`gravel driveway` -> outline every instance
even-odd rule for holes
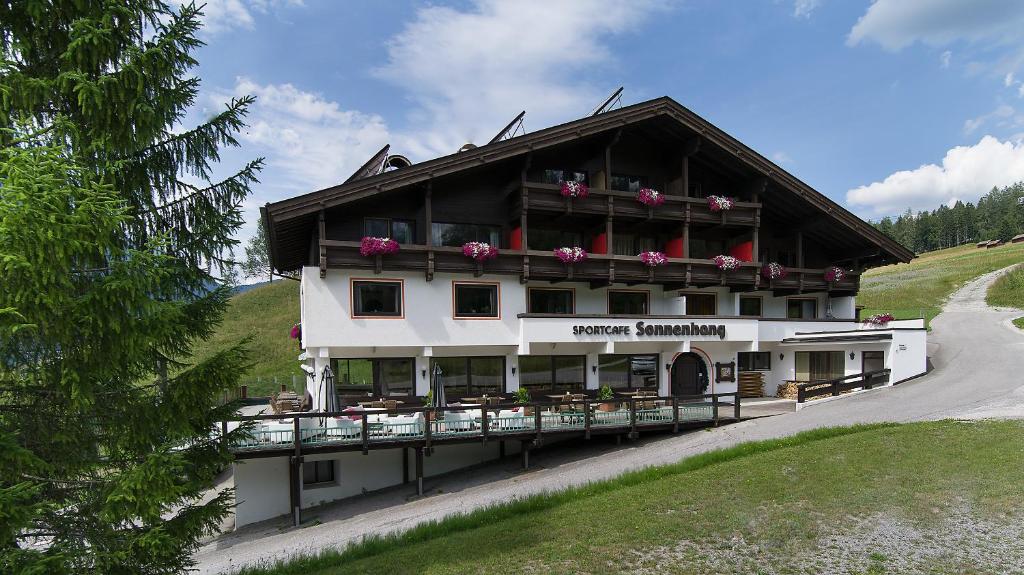
[[[515,462],[491,465],[471,474],[460,474],[425,480],[428,496],[410,500],[408,487],[393,489],[307,513],[307,519],[315,515],[320,523],[298,529],[285,528],[286,522],[257,524],[225,535],[203,547],[196,556],[200,573],[210,575],[234,571],[241,567],[347,544],[364,536],[406,530],[422,522],[501,503],[518,496],[558,489],[606,478],[646,466],[674,462],[691,455],[748,441],[780,437],[819,427],[883,421],[899,422],[951,418],[1024,417],[1024,335],[1009,322],[1021,311],[988,308],[983,301],[987,286],[1009,268],[979,277],[956,292],[932,324],[933,332],[929,337],[929,356],[934,369],[926,376],[894,387],[877,389],[841,400],[810,406],[801,411],[688,434],[650,437],[621,447],[597,441],[571,449],[538,450],[531,455],[531,472],[521,472]]]

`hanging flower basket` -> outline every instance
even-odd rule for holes
[[[642,188],[638,191],[637,199],[640,203],[652,207],[663,205],[665,201],[664,195],[656,190],[649,188]]]
[[[762,276],[770,280],[780,279],[785,277],[787,274],[786,268],[777,262],[771,262],[764,265],[761,270]]]
[[[727,196],[717,196],[713,195],[708,197],[708,204],[711,211],[717,212],[730,210],[735,206],[735,199]]]
[[[567,264],[572,264],[584,261],[587,257],[587,253],[582,247],[563,247],[554,250],[554,253],[561,262]]]
[[[568,198],[585,198],[589,196],[589,191],[588,187],[585,183],[576,181],[561,181],[561,195]]]
[[[291,339],[297,339],[295,340],[301,339],[301,323],[296,323],[291,327],[289,335]]]
[[[841,268],[836,266],[832,266],[834,267],[827,268],[824,273],[824,279],[828,282],[833,283],[841,281],[846,277],[846,272]]]
[[[668,258],[664,253],[657,251],[647,251],[639,254],[640,260],[647,266],[652,268],[668,263]]]
[[[481,242],[467,242],[462,247],[462,251],[464,255],[471,258],[476,261],[481,262],[494,259],[498,256],[498,249],[487,243]]]
[[[392,254],[399,251],[399,243],[393,239],[367,236],[362,238],[360,246],[360,253],[364,256],[371,256]]]
[[[731,256],[724,255],[720,255],[713,258],[715,264],[721,271],[732,271],[740,268],[741,264],[741,260]]]
[[[882,326],[887,324],[895,319],[893,315],[889,313],[884,313],[880,314],[875,314],[865,319],[863,323],[871,325]]]

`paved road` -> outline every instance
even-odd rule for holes
[[[408,487],[386,491],[316,512],[321,524],[294,530],[275,524],[254,525],[224,536],[201,549],[197,555],[201,574],[215,574],[233,571],[245,565],[343,545],[366,535],[406,530],[422,522],[510,500],[518,496],[557,489],[614,476],[646,466],[674,462],[691,455],[748,441],[785,436],[817,427],[881,421],[909,421],[964,417],[1024,417],[1024,336],[1009,323],[1020,311],[988,308],[984,303],[985,289],[1003,270],[980,277],[954,294],[941,315],[934,320],[928,348],[933,370],[927,377],[806,408],[801,411],[678,436],[650,437],[624,447],[596,441],[573,448],[540,450],[531,457],[532,471],[520,472],[516,462],[490,466],[472,474],[459,474],[427,481],[428,497],[410,501]]]

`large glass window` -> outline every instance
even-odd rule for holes
[[[543,182],[550,184],[559,184],[564,181],[572,181],[588,183],[588,175],[587,171],[575,170],[549,169],[545,169],[543,173]]]
[[[638,236],[631,234],[618,234],[613,234],[613,251],[614,255],[634,256],[646,251],[656,251],[657,242],[654,238]]]
[[[817,317],[817,299],[805,298],[792,298],[787,301],[787,318],[796,319],[813,319]]]
[[[574,314],[574,291],[570,289],[528,288],[528,313],[535,313],[560,314]]]
[[[583,247],[582,237],[580,233],[570,231],[545,229],[536,228],[530,227],[528,234],[528,247],[532,250],[548,251],[563,247]]]
[[[401,317],[403,312],[402,305],[403,294],[402,289],[403,285],[401,281],[379,281],[353,280],[352,285],[353,299],[352,303],[353,317]]]
[[[478,397],[483,394],[496,395],[503,393],[505,388],[505,367],[504,356],[496,357],[464,357],[432,358],[430,372],[433,373],[433,365],[441,366],[442,373],[441,377],[445,390],[447,402],[458,402],[464,397]]]
[[[326,483],[333,483],[335,479],[334,470],[334,460],[326,460],[322,461],[303,462],[302,472],[303,484],[307,486]]]
[[[744,316],[751,316],[758,317],[762,315],[762,298],[758,296],[740,296],[739,303],[739,315]]]
[[[408,244],[415,243],[415,225],[412,220],[381,218],[366,218],[364,221],[364,235],[376,237],[389,237],[400,244]]]
[[[771,354],[768,352],[738,352],[738,367],[739,371],[767,371],[771,369]]]
[[[496,318],[500,317],[499,304],[499,284],[458,283],[454,283],[454,312],[456,318]]]
[[[658,383],[658,355],[599,355],[599,382],[601,386],[607,385],[614,389],[657,389]]]
[[[685,293],[686,308],[685,315],[717,315],[717,298],[715,294],[705,293]]]
[[[645,315],[649,313],[649,292],[645,291],[634,291],[608,290],[608,313],[613,314],[632,314]]]
[[[579,392],[583,390],[585,385],[585,356],[519,356],[520,386],[529,390],[536,401],[536,395],[553,394],[559,394],[567,392]]]
[[[359,396],[364,395],[377,397],[388,396],[405,396],[414,394],[414,360],[410,358],[389,358],[385,359],[332,359],[332,370],[335,375],[335,387],[339,396]]]
[[[612,174],[610,185],[612,190],[625,191],[635,193],[640,189],[647,186],[647,178],[643,176],[619,174]]]
[[[436,222],[432,223],[432,241],[435,246],[447,246],[460,247],[469,242],[483,242],[495,247],[500,247],[501,241],[501,227],[493,225],[475,224],[447,223]],[[534,230],[530,230],[531,235]]]
[[[795,355],[795,373],[797,381],[806,381],[827,380],[844,377],[845,373],[845,354],[841,351],[797,351]]]

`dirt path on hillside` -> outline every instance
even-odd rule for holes
[[[933,332],[929,338],[929,355],[935,369],[926,376],[894,387],[878,389],[841,400],[807,407],[798,412],[675,436],[651,436],[621,447],[597,441],[568,448],[541,449],[531,456],[531,471],[523,473],[513,461],[486,466],[478,471],[425,480],[428,496],[410,501],[410,487],[395,488],[305,513],[307,518],[320,522],[300,529],[289,528],[287,521],[268,522],[246,527],[204,546],[196,555],[200,574],[217,574],[268,561],[340,547],[369,535],[405,531],[420,523],[508,501],[513,498],[613,477],[630,470],[677,461],[692,455],[749,441],[785,436],[813,428],[870,422],[992,417],[1024,417],[1024,334],[1007,324],[1020,311],[990,308],[984,304],[985,289],[1008,268],[982,276],[964,286],[951,297],[943,312],[932,322]]]

